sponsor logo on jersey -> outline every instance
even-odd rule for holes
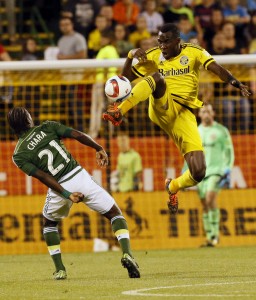
[[[187,74],[190,72],[190,67],[188,66],[184,68],[180,68],[178,69],[172,68],[169,70],[159,69],[159,73],[165,77],[168,76],[177,76]]]
[[[180,64],[183,65],[188,65],[189,61],[189,58],[185,55],[183,55],[180,59]]]
[[[43,140],[45,136],[46,137],[47,135],[42,131],[41,131],[35,135],[33,135],[33,137],[29,143],[27,147],[29,150],[33,150],[39,142]]]

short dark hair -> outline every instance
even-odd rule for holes
[[[159,31],[163,33],[171,32],[174,38],[175,37],[177,38],[180,37],[180,33],[179,29],[176,24],[172,23],[167,23],[165,24],[159,28]]]
[[[24,107],[14,107],[8,112],[7,117],[8,122],[15,134],[20,135],[30,129],[33,124],[30,114]]]
[[[107,38],[112,41],[115,39],[114,32],[109,28],[104,29],[101,33],[101,37]]]

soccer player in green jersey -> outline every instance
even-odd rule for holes
[[[218,194],[221,188],[225,185],[229,187],[230,181],[230,173],[234,163],[234,151],[231,137],[227,128],[220,124],[214,121],[214,112],[212,107],[209,103],[199,110],[199,116],[201,120],[201,123],[198,128],[203,144],[205,152],[206,166],[206,174],[204,179],[197,186],[200,199],[203,206],[203,225],[206,235],[206,243],[202,246],[215,246],[219,240],[219,231],[220,213],[218,208],[217,199]]]
[[[206,169],[205,160],[202,143],[198,130],[196,119],[193,113],[193,109],[203,107],[203,102],[198,97],[198,88],[200,68],[201,66],[215,74],[223,81],[232,85],[240,90],[243,96],[247,96],[250,94],[246,86],[233,77],[231,73],[215,62],[214,58],[204,49],[194,44],[186,43],[182,44],[181,42],[179,29],[175,24],[167,23],[160,28],[158,35],[158,42],[159,46],[145,51],[139,48],[131,50],[128,54],[123,70],[122,74],[131,81],[140,77],[143,79],[134,86],[129,97],[120,104],[114,103],[103,115],[103,119],[107,120],[118,126],[122,121],[123,115],[141,101],[146,101],[149,97],[149,118],[160,127],[171,137],[185,159],[189,169],[179,177],[174,179],[167,178],[165,182],[166,189],[169,194],[169,198],[167,202],[168,207],[172,213],[176,213],[178,209],[178,203],[177,192],[182,189],[196,185],[204,178]],[[138,59],[138,63],[133,65],[133,58]]]
[[[82,202],[93,210],[98,212],[110,220],[113,231],[118,240],[123,253],[121,260],[122,265],[128,270],[129,277],[134,278],[140,278],[139,268],[133,257],[130,246],[129,233],[126,221],[114,199],[101,187],[97,184],[87,172],[71,155],[67,150],[62,142],[62,138],[71,138],[79,142],[96,150],[96,160],[99,166],[106,166],[108,163],[108,157],[104,149],[89,136],[84,133],[52,121],[47,121],[38,126],[34,126],[31,116],[25,108],[21,107],[14,107],[8,114],[7,118],[10,125],[14,132],[19,138],[13,156],[14,163],[25,173],[38,179],[49,188],[47,193],[46,200],[43,210],[43,234],[50,254],[55,265],[56,270],[53,277],[57,280],[66,279],[67,275],[66,270],[61,257],[60,238],[57,226],[59,221],[68,215],[72,204]]]

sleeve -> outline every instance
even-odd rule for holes
[[[32,176],[38,169],[35,165],[30,162],[27,161],[22,157],[18,155],[14,155],[13,158],[13,160],[14,164],[26,174],[30,176]]]
[[[232,139],[229,132],[227,128],[223,127],[223,141],[224,153],[225,157],[224,158],[225,160],[224,165],[225,163],[225,168],[232,169],[232,168],[234,164],[234,150],[233,146]]]
[[[47,121],[43,124],[49,128],[52,128],[49,130],[56,132],[56,134],[60,137],[71,137],[71,132],[73,129],[62,124],[58,122],[52,121]]]
[[[203,67],[207,70],[208,65],[214,61],[215,61],[211,54],[209,53],[204,49],[200,50],[199,49],[195,51],[200,51],[198,57],[199,62],[203,65]]]
[[[85,38],[81,35],[78,35],[77,38],[76,45],[75,47],[77,52],[79,52],[83,50],[86,50],[87,48],[86,42]]]

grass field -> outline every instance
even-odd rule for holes
[[[85,299],[89,300],[106,299],[140,300],[147,299],[216,299],[256,299],[256,247],[237,247],[233,248],[204,248],[185,250],[151,251],[147,252],[140,251],[134,253],[141,269],[141,279],[128,279],[127,271],[121,267],[120,261],[121,253],[117,252],[74,254],[63,254],[68,274],[68,279],[63,281],[54,281],[52,278],[53,266],[49,255],[32,255],[0,256],[0,299],[77,299]]]

